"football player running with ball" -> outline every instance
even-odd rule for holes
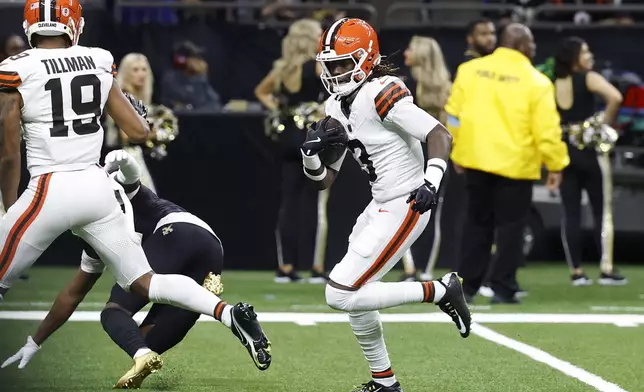
[[[305,174],[323,189],[329,187],[335,178],[348,148],[368,175],[372,190],[373,200],[358,218],[351,234],[347,253],[331,272],[326,291],[326,303],[334,309],[348,312],[350,323],[372,371],[372,379],[354,392],[398,392],[402,389],[393,372],[385,344],[379,310],[410,303],[434,303],[451,317],[463,338],[470,334],[471,315],[464,298],[460,278],[452,271],[439,280],[424,282],[380,282],[424,230],[430,219],[430,211],[435,204],[451,147],[451,135],[438,121],[414,104],[411,94],[403,82],[392,73],[396,70],[381,61],[377,34],[364,20],[344,18],[335,22],[322,36],[317,57],[323,68],[321,78],[330,95],[325,110],[328,117],[316,124],[309,130],[302,151]],[[425,170],[421,141],[427,141],[429,159]]]

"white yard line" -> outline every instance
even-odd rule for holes
[[[28,302],[6,301],[4,302],[0,302],[0,309],[5,308],[51,308],[54,302]],[[86,308],[101,309],[105,306],[106,302],[82,302],[79,304],[79,308]]]
[[[630,312],[644,312],[644,306],[592,306],[589,308],[593,311],[609,311]]]
[[[473,316],[475,322],[482,323],[558,324],[607,324],[621,326],[633,326],[644,325],[644,315],[622,314],[552,314],[498,313],[478,313]],[[314,325],[318,323],[343,323],[348,321],[348,315],[339,312],[321,313],[268,312],[258,314],[259,320],[265,323],[295,323],[299,325]],[[405,323],[452,323],[451,319],[443,313],[381,313],[382,322]],[[0,311],[0,319],[11,320],[41,320],[46,316],[47,311]],[[70,321],[100,321],[100,311],[77,311],[71,316]],[[141,320],[146,316],[147,312],[139,312],[135,318]],[[211,322],[215,320],[209,317],[202,316],[199,321]]]
[[[607,381],[596,375],[589,372],[570,363],[559,359],[546,352],[498,333],[490,329],[479,324],[475,324],[472,329],[472,333],[497,344],[509,348],[525,355],[538,362],[543,363],[602,392],[628,392],[616,384]]]

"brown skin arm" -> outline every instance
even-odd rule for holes
[[[317,186],[319,190],[324,190],[330,188],[333,183],[337,177],[338,171],[335,170],[327,166],[327,173],[324,179],[320,181],[314,181]]]
[[[146,141],[150,130],[147,121],[139,115],[122,92],[116,81],[114,81],[108,97],[107,106],[108,113],[114,120],[118,128],[127,135],[129,141],[133,143],[142,143]]]
[[[22,98],[19,92],[0,92],[0,191],[2,194],[2,199],[5,209],[8,210],[16,201],[18,197],[18,190],[21,172],[20,129]]]
[[[604,119],[606,124],[611,124],[615,121],[623,99],[622,95],[616,87],[615,87],[599,73],[592,71],[587,73],[586,78],[586,82],[587,86],[590,91],[600,95],[606,103],[605,115]]]
[[[427,142],[428,159],[439,158],[447,162],[449,161],[452,145],[452,141],[453,137],[443,125],[439,123],[432,130],[427,137],[426,144]]]
[[[273,94],[275,85],[275,72],[271,71],[256,87],[254,91],[255,96],[264,106],[270,110],[277,110],[278,106],[277,100]]]
[[[33,337],[35,343],[40,345],[65,323],[77,308],[87,294],[93,287],[102,274],[89,274],[79,269],[76,275],[59,294],[46,317],[40,324],[36,333]]]

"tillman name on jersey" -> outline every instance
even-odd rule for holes
[[[41,61],[45,66],[48,74],[58,74],[70,72],[75,72],[85,70],[97,69],[94,59],[90,56],[76,56],[74,57],[66,57],[50,59],[42,59]]]

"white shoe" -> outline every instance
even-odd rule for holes
[[[480,295],[487,298],[492,298],[494,295],[494,291],[489,287],[485,286],[481,286],[478,291],[478,295]]]

